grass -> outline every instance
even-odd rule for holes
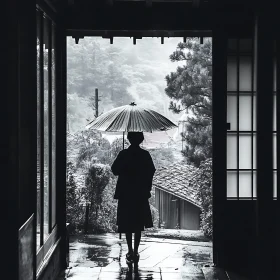
[[[173,229],[151,229],[153,230],[148,230],[144,231],[143,236],[156,238],[173,239],[183,240],[190,241],[207,242],[211,241],[209,238],[205,237],[202,231],[198,230],[193,230]]]

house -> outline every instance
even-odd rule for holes
[[[3,66],[2,81],[1,116],[2,139],[1,198],[3,228],[1,235],[3,257],[1,261],[3,275],[8,273],[8,279],[55,279],[60,272],[67,268],[69,250],[65,209],[66,181],[67,86],[67,35],[77,43],[87,36],[101,36],[112,44],[115,37],[128,37],[135,46],[141,38],[160,37],[162,45],[166,37],[181,37],[183,42],[189,37],[199,37],[203,44],[203,37],[212,37],[213,47],[211,68],[213,89],[212,93],[213,181],[213,263],[218,267],[239,273],[252,279],[279,279],[279,257],[280,245],[278,241],[280,224],[280,180],[275,180],[279,177],[280,139],[279,135],[280,103],[279,94],[280,78],[279,1],[171,0],[148,0],[144,1],[114,0],[81,1],[51,0],[25,1],[5,1],[2,11],[7,18],[2,25],[3,43],[6,47],[1,60]],[[40,186],[37,185],[37,132],[40,132]],[[48,116],[49,129],[45,129],[44,116]],[[48,157],[49,169],[43,168],[46,156]],[[40,213],[40,224],[36,224],[38,209]],[[37,200],[37,187],[40,187],[40,199]],[[44,174],[48,179],[48,186],[44,185]],[[45,49],[49,49],[47,57],[43,55]],[[36,241],[36,228],[40,236]]]
[[[155,189],[155,195],[156,207],[159,212],[159,226],[164,224],[164,228],[168,228],[170,229],[177,228],[191,230],[199,230],[200,226],[200,218],[201,208],[200,203],[197,198],[198,190],[196,187],[190,184],[190,179],[197,168],[187,164],[178,163],[168,167],[162,167],[156,171],[153,182],[153,185]]]

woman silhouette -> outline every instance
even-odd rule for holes
[[[138,250],[141,238],[141,232],[146,228],[154,227],[153,226],[152,218],[148,199],[151,197],[150,191],[151,191],[153,176],[155,172],[155,168],[149,152],[139,147],[140,143],[144,140],[143,132],[128,132],[127,138],[131,144],[128,149],[125,149],[120,152],[112,165],[111,169],[114,175],[118,175],[118,179],[115,192],[114,198],[118,200],[117,217],[118,233],[125,233],[128,247],[128,253],[126,254],[126,258],[128,265],[133,263],[137,264],[139,260],[139,255]],[[132,247],[132,233],[134,233],[134,251]]]

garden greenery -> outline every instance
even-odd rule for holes
[[[191,182],[198,190],[197,198],[202,206],[201,218],[201,222],[200,226],[206,237],[212,238],[213,232],[213,225],[212,216],[213,218],[212,209],[213,204],[212,199],[212,157],[200,163],[199,167],[191,180]]]

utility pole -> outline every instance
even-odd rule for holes
[[[99,99],[98,87],[97,89],[96,87],[95,91],[95,95],[90,97],[90,105],[95,113],[94,115],[96,119],[99,115],[99,101],[101,101],[101,99]]]
[[[95,113],[96,111],[95,117],[97,118],[99,114],[98,109],[98,104],[100,100],[98,98],[98,88],[96,88],[95,91]]]

